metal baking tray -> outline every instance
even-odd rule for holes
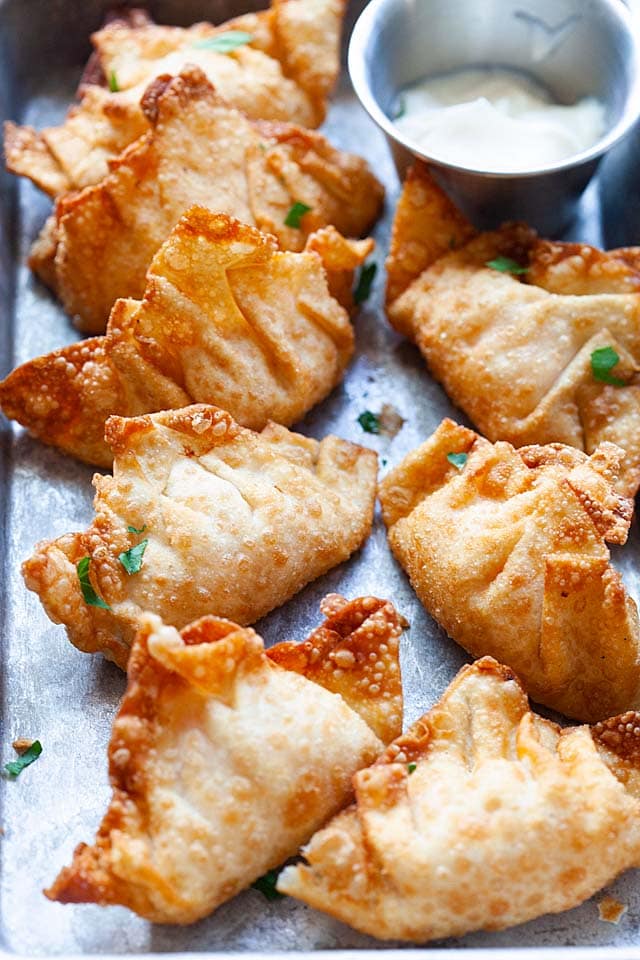
[[[188,928],[155,927],[123,909],[51,904],[42,894],[79,841],[91,841],[109,798],[105,753],[114,712],[124,688],[124,675],[101,658],[84,655],[68,644],[63,629],[48,621],[36,597],[25,589],[18,568],[38,540],[82,528],[92,518],[91,470],[30,439],[22,430],[2,420],[0,431],[1,579],[2,763],[14,757],[10,742],[18,736],[40,737],[44,750],[38,762],[13,783],[0,779],[0,953],[7,955],[130,955],[243,952],[256,954],[329,950],[343,960],[347,951],[396,950],[400,944],[380,944],[288,897],[272,904],[252,889],[222,906],[212,917]],[[378,271],[373,295],[356,320],[357,354],[342,385],[298,427],[315,438],[331,432],[377,449],[385,472],[431,432],[445,414],[463,419],[428,374],[417,350],[390,330],[382,308],[383,270]],[[0,0],[0,116],[43,127],[62,118],[89,52],[89,33],[100,25],[107,5],[99,0]],[[319,619],[318,600],[336,590],[350,597],[370,593],[390,598],[411,622],[403,637],[402,662],[408,724],[431,706],[467,657],[425,613],[389,551],[379,516],[371,537],[358,555],[320,579],[257,625],[267,642],[304,638]],[[50,204],[32,185],[0,173],[0,373],[4,376],[15,364],[79,338],[61,309],[23,264],[27,251],[47,213]],[[597,898],[570,912],[547,917],[501,933],[477,933],[458,940],[432,944],[419,955],[433,957],[472,948],[475,957],[494,955],[495,948],[537,947],[547,959],[567,947],[571,956],[640,957],[640,877],[631,870],[605,891],[629,907],[618,927],[598,920]],[[607,160],[598,181],[588,190],[570,237],[595,243],[626,244],[640,241],[640,191],[636,175],[637,142],[632,137]],[[339,147],[363,153],[387,188],[385,215],[376,229],[377,261],[382,266],[399,185],[384,139],[357,104],[344,74],[326,125],[326,132]],[[157,21],[185,25],[202,18],[216,22],[265,4],[237,0],[158,0],[148,5]],[[365,409],[377,410],[391,402],[406,421],[394,438],[363,434],[356,417]],[[632,595],[640,596],[635,525],[628,546],[615,555]],[[350,5],[346,34],[363,4]]]

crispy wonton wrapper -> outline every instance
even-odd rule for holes
[[[286,868],[279,877],[278,889],[381,939],[401,939],[418,942],[459,935],[476,929],[495,930],[575,907],[640,860],[640,715],[631,712],[592,729],[581,727],[563,729],[531,712],[524,689],[510,670],[488,657],[462,669],[434,708],[398,739],[373,766],[354,775],[356,802],[316,835],[302,851],[307,863]]]
[[[384,190],[361,158],[335,150],[321,135],[285,124],[251,122],[217,95],[200,69],[186,68],[179,77],[158,77],[145,93],[143,106],[151,124],[151,131],[128,148],[112,165],[112,172],[96,185],[57,200],[54,223],[49,220],[34,249],[30,264],[46,282],[54,278],[54,289],[81,331],[102,334],[116,298],[142,298],[147,270],[155,254],[181,216],[194,204],[234,217],[276,237],[282,249],[302,251],[310,234],[330,224],[345,236],[360,236],[371,226],[379,212]],[[296,226],[285,223],[296,202],[309,208]]]
[[[590,457],[575,449],[557,444],[516,449],[504,442],[492,443],[446,419],[428,441],[409,454],[381,483],[380,496],[390,544],[423,604],[450,636],[475,656],[493,655],[518,673],[533,699],[577,719],[592,722],[640,706],[640,631],[637,610],[612,564],[606,543],[625,543],[634,504],[616,493],[614,487],[622,452],[611,444],[602,443]],[[448,461],[449,454],[460,454],[467,460],[462,469]]]
[[[153,612],[178,629],[210,612],[246,626],[290,598],[305,585],[344,560],[363,543],[371,529],[375,494],[377,454],[331,435],[318,442],[271,423],[259,434],[240,427],[226,412],[211,406],[198,405],[131,419],[112,417],[107,421],[107,437],[115,456],[113,476],[94,476],[96,517],[88,530],[41,543],[22,567],[27,586],[38,594],[50,619],[65,626],[72,643],[85,652],[101,652],[124,668],[142,611]],[[140,571],[127,572],[132,549],[136,560],[143,553]]]
[[[46,896],[58,901],[123,904],[154,923],[191,923],[205,916],[263,874],[297,853],[301,844],[352,798],[351,776],[374,760],[402,728],[402,695],[398,656],[400,621],[391,603],[371,597],[351,601],[329,596],[326,622],[302,645],[284,642],[265,652],[261,638],[254,631],[208,616],[178,632],[153,615],[143,615],[130,660],[128,688],[113,727],[109,756],[113,798],[92,847],[82,844],[76,849],[72,865],[63,869]]]
[[[97,182],[109,173],[109,162],[148,129],[148,120],[139,105],[146,86],[161,74],[178,72],[188,64],[199,67],[229,103],[253,119],[296,122],[307,127],[317,127],[325,117],[326,101],[339,71],[339,46],[344,0],[274,0],[269,10],[235,19],[217,28],[202,22],[187,29],[154,25],[143,11],[130,10],[126,17],[116,18],[92,36],[95,52],[80,89],[81,101],[70,109],[63,125],[39,131],[9,123],[5,126],[5,157],[10,171],[27,177],[53,197]],[[216,42],[229,30],[249,33],[253,40],[225,53],[215,49]]]
[[[113,454],[104,437],[105,423],[110,414],[129,417],[197,402],[212,403],[225,409],[242,425],[259,431],[271,420],[288,426],[302,418],[311,407],[324,398],[341,379],[353,351],[353,332],[346,310],[330,295],[331,278],[350,275],[371,249],[372,241],[346,241],[331,226],[311,236],[304,253],[279,252],[275,239],[226,216],[194,207],[181,219],[152,261],[142,302],[118,300],[111,314],[106,337],[97,337],[55,351],[19,366],[0,386],[0,405],[5,415],[21,422],[36,437],[88,462],[110,468]]]
[[[620,475],[619,490],[627,495],[636,494],[640,479],[640,248],[603,251],[585,245],[543,242],[526,225],[506,225],[496,232],[477,234],[419,165],[408,175],[397,210],[388,262],[388,313],[393,326],[416,341],[432,372],[452,399],[490,440],[504,439],[518,446],[534,443],[562,442],[591,453],[602,440],[617,443],[627,453]],[[613,370],[599,375],[591,360],[607,347],[619,358]]]

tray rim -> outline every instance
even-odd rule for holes
[[[640,960],[640,947],[587,947],[558,945],[542,947],[470,947],[436,948],[422,947],[399,948],[361,949],[349,948],[332,950],[277,952],[260,953],[255,951],[238,952],[210,951],[111,954],[107,953],[84,954],[70,953],[50,955],[63,960],[84,960],[88,957],[97,960],[147,960],[151,957],[156,958],[170,957],[174,960],[194,960],[199,957],[208,960],[227,960],[231,956],[248,960],[317,960],[374,960],[382,954],[390,960],[447,960],[452,957],[460,959],[471,956],[473,960],[544,960],[553,960],[560,951],[574,960],[619,960],[623,957],[627,960]],[[15,953],[0,947],[0,960],[41,960],[43,954]]]

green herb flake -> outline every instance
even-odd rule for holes
[[[204,49],[223,54],[227,54],[242,46],[251,43],[254,39],[253,35],[244,31],[231,30],[226,32],[204,39],[193,44],[194,48]]]
[[[148,539],[146,538],[138,544],[119,554],[119,560],[126,571],[130,575],[137,574],[140,570],[142,566],[144,553],[148,544]]]
[[[35,740],[16,760],[5,764],[4,767],[5,772],[12,778],[17,778],[24,769],[35,761],[42,754],[42,746],[40,740]]]
[[[145,523],[141,528],[137,528],[132,525],[128,525],[127,529],[130,533],[138,535],[142,534],[147,528],[147,526]]]
[[[120,89],[115,71],[111,70],[109,74],[108,80],[108,84],[110,92],[114,93],[120,91]]]
[[[485,265],[490,268],[500,272],[509,273],[513,275],[521,275],[527,273],[528,268],[522,266],[512,259],[504,256],[499,256],[494,259],[487,261]]]
[[[380,417],[368,410],[362,413],[358,416],[357,420],[363,431],[373,434],[380,434]]]
[[[284,222],[285,225],[293,228],[300,229],[302,217],[312,209],[311,207],[301,202],[295,202],[291,207],[286,216]]]
[[[397,99],[394,113],[392,119],[395,120],[402,118],[406,113],[406,100],[404,96],[400,95]]]
[[[595,349],[591,354],[591,367],[594,378],[601,382],[619,387],[626,385],[625,381],[612,375],[610,371],[618,364],[620,358],[616,351],[610,346]]]
[[[274,901],[283,898],[284,894],[280,893],[276,888],[276,884],[279,876],[279,870],[271,870],[253,882],[252,887],[262,893],[268,901]]]
[[[110,610],[111,608],[95,591],[90,581],[89,573],[91,557],[87,555],[77,562],[76,567],[78,577],[84,601],[88,605]]]
[[[373,283],[377,270],[377,264],[374,262],[364,263],[359,272],[358,280],[353,292],[353,297],[355,304],[359,305],[366,301],[370,295]]]
[[[407,770],[409,775],[411,775],[416,770],[417,766],[416,762],[412,762],[407,765]]]
[[[466,463],[468,458],[468,454],[463,452],[457,453],[451,452],[447,454],[447,458],[448,462],[455,466],[458,470],[462,470]]]
[[[456,236],[452,235],[451,235],[448,242],[448,246],[450,250],[455,250],[457,246]]]

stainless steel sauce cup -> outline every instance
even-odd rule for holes
[[[438,181],[477,226],[486,229],[511,218],[525,220],[547,236],[560,232],[573,217],[579,199],[605,152],[625,135],[640,114],[640,18],[637,11],[620,0],[371,0],[355,25],[348,53],[349,70],[356,93],[366,110],[386,134],[400,176],[414,157],[424,158]],[[591,148],[554,164],[513,174],[469,169],[430,156],[399,132],[392,118],[402,88],[425,77],[469,66],[495,66],[526,71],[541,83],[559,103],[572,103],[586,96],[594,96],[606,106],[606,132]]]

